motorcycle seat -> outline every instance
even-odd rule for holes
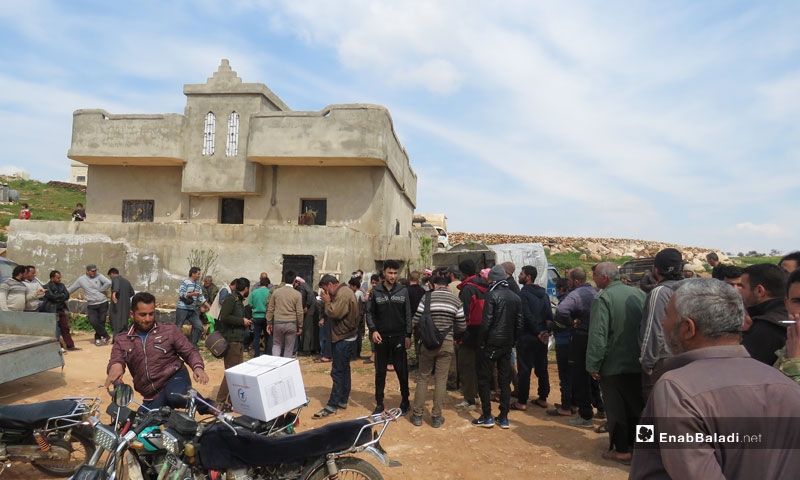
[[[76,406],[77,402],[70,400],[55,400],[23,405],[0,405],[0,428],[14,429],[19,430],[29,430],[44,427],[49,418],[59,416],[70,414]]]
[[[234,435],[230,428],[223,425],[216,425],[204,433],[201,439],[200,456],[204,468],[218,470],[255,466],[266,466],[290,463],[301,459],[318,457],[330,453],[340,452],[349,449],[353,444],[362,445],[372,440],[371,428],[362,428],[370,422],[364,420],[351,420],[334,423],[301,433],[275,437],[267,437],[255,434],[244,429],[237,429],[238,435]]]

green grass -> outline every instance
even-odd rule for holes
[[[49,186],[44,183],[33,180],[24,180],[13,178],[8,178],[9,188],[19,191],[20,199],[17,204],[9,205],[0,205],[0,227],[6,227],[12,219],[18,218],[22,203],[28,203],[32,213],[31,220],[57,220],[70,221],[72,212],[77,203],[86,203],[84,193],[68,189]]]
[[[763,257],[741,257],[731,258],[732,262],[736,264],[744,267],[755,264],[770,263],[777,264],[782,257],[780,256],[765,256]]]
[[[612,262],[619,266],[633,257],[608,258],[604,256],[601,261],[593,260],[587,257],[586,261],[579,258],[583,253],[549,254],[549,249],[546,249],[548,262],[553,264],[558,270],[560,275],[564,277],[567,269],[579,266],[584,267],[589,277],[592,278],[591,267],[596,264],[602,262]]]

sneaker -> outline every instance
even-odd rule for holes
[[[408,400],[401,402],[400,406],[399,407],[401,411],[401,416],[406,414],[409,410],[410,408],[410,404]]]
[[[511,427],[507,418],[496,417],[493,422],[498,425],[501,429],[508,429]]]
[[[477,406],[466,401],[462,401],[461,403],[455,405],[456,408],[464,408],[470,410],[474,410]]]
[[[373,409],[372,415],[377,415],[383,413],[385,409],[383,404],[378,404],[374,410]]]
[[[101,340],[102,339],[95,339],[95,342],[94,342],[96,346],[102,346],[103,344]]]
[[[490,428],[494,427],[494,422],[492,418],[488,417],[480,416],[480,417],[472,421],[472,425],[479,427]]]
[[[444,417],[439,416],[441,417],[432,417],[432,419],[431,424],[433,428],[438,428],[445,423],[445,421]]]
[[[590,428],[594,427],[593,421],[590,419],[584,419],[579,415],[577,415],[568,421],[568,425],[577,427]]]
[[[60,347],[60,352],[63,354],[65,354],[69,351],[68,350],[62,347],[61,349]]]
[[[323,418],[332,415],[336,413],[336,411],[329,409],[326,405],[326,407],[317,412],[313,415],[313,418]]]
[[[409,418],[410,422],[415,426],[420,427],[418,426],[422,426],[422,420],[423,422],[422,416],[412,415]]]

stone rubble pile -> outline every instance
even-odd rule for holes
[[[533,236],[455,232],[448,232],[449,239],[451,245],[470,242],[493,244],[520,243],[541,243],[551,254],[560,254],[579,253],[582,260],[590,260],[599,261],[604,258],[617,258],[624,257],[639,258],[654,257],[657,252],[665,248],[672,247],[681,251],[685,260],[690,263],[695,270],[703,270],[706,255],[715,251],[723,263],[728,263],[729,259],[719,250],[697,247],[685,246],[662,242],[633,239],[606,238],[560,237]]]

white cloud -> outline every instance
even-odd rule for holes
[[[777,224],[755,224],[751,222],[736,223],[736,229],[748,232],[758,233],[770,236],[778,236],[784,233],[783,229]]]
[[[461,75],[451,63],[442,59],[427,60],[421,65],[414,67],[407,71],[396,73],[394,79],[394,83],[404,86],[421,86],[434,93],[446,95],[452,93],[458,89],[461,83]]]

